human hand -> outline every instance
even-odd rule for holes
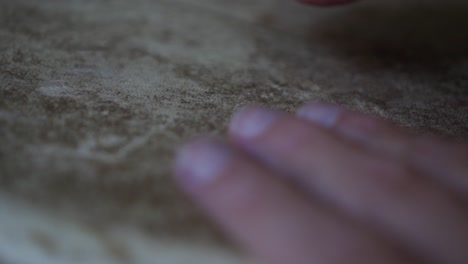
[[[246,108],[234,117],[230,126],[229,144],[211,139],[200,139],[182,149],[175,164],[177,179],[183,188],[203,210],[223,228],[227,234],[263,262],[271,264],[352,264],[373,263],[386,264],[419,263],[462,264],[468,261],[468,146],[434,137],[414,135],[384,121],[328,104],[311,104],[300,109],[296,115],[255,107]]]

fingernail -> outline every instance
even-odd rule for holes
[[[297,115],[302,118],[322,126],[326,127],[330,127],[334,126],[338,119],[342,111],[340,107],[331,105],[325,105],[312,105],[306,106],[298,110]]]
[[[277,119],[279,115],[279,112],[258,107],[251,107],[241,111],[234,116],[231,122],[230,128],[230,132],[242,138],[246,139],[250,139],[255,138],[263,134]]]
[[[212,140],[200,140],[187,146],[180,150],[179,154],[177,155],[175,167],[176,174],[182,185],[187,188],[192,189],[196,189],[209,184],[214,181],[220,176],[232,157],[232,151],[226,146]]]

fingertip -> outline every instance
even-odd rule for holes
[[[229,134],[236,138],[247,139],[252,139],[257,137],[264,133],[276,120],[280,115],[280,111],[271,110],[263,107],[257,106],[247,106],[235,114],[232,119],[229,128]]]
[[[323,103],[309,103],[298,109],[296,113],[298,117],[306,120],[321,126],[329,128],[334,126],[337,122],[342,114],[345,110],[342,107],[335,105]]]
[[[229,161],[232,155],[232,150],[225,144],[215,139],[209,138],[199,138],[186,145],[179,150],[176,156],[173,170],[177,181],[182,188],[190,192],[195,192],[214,181],[219,177]]]

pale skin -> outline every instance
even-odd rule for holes
[[[370,263],[389,264],[416,263],[439,264],[468,264],[468,144],[430,136],[421,136],[402,129],[391,123],[337,106],[323,103],[309,103],[293,114],[255,106],[245,108],[235,115],[231,122],[227,142],[209,138],[198,139],[184,147],[179,153],[175,167],[176,178],[183,189],[222,230],[262,264],[355,264]],[[302,2],[332,4],[331,0],[304,1]]]

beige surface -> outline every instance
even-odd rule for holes
[[[413,1],[401,7],[394,1],[388,4],[371,1],[353,7],[328,10],[306,8],[287,0],[164,0],[112,1],[70,0],[16,1],[0,0],[0,198],[0,261],[15,263],[155,263],[235,263],[237,257],[219,237],[210,224],[204,220],[175,187],[170,178],[170,165],[175,149],[189,138],[202,133],[222,135],[230,115],[242,105],[255,102],[290,111],[308,100],[330,101],[375,114],[426,133],[466,136],[468,131],[468,5],[443,1],[448,7],[432,7],[428,0],[424,6]]]

